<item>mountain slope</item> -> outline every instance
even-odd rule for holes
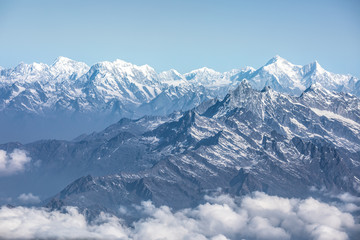
[[[23,141],[36,140],[43,138],[62,138],[69,139],[84,132],[99,130],[123,117],[138,118],[147,115],[166,115],[176,111],[187,111],[206,101],[216,98],[221,99],[231,90],[235,89],[241,80],[247,79],[252,87],[259,90],[267,86],[277,91],[294,95],[299,95],[311,85],[316,83],[321,85],[328,90],[342,91],[358,95],[360,91],[360,81],[353,76],[335,74],[325,71],[317,62],[304,66],[295,65],[278,56],[276,56],[259,69],[248,68],[221,73],[206,67],[192,71],[183,75],[174,70],[158,73],[148,65],[139,66],[120,60],[112,62],[100,62],[90,67],[83,63],[74,61],[64,57],[60,57],[50,66],[40,63],[27,64],[23,63],[12,69],[0,69],[0,127],[3,133],[0,138],[1,142],[19,140]],[[22,119],[26,119],[27,125],[22,124]],[[56,131],[59,127],[63,131]],[[26,139],[22,136],[31,136]]]
[[[24,184],[22,191],[32,192],[38,195],[54,194],[54,188],[45,190],[50,178],[59,184],[55,187],[59,192],[47,205],[56,208],[66,205],[73,205],[96,212],[100,209],[120,215],[118,208],[121,204],[131,209],[131,205],[150,198],[155,205],[165,204],[176,209],[197,205],[205,194],[218,191],[235,195],[241,195],[257,190],[281,196],[292,197],[306,197],[314,194],[339,193],[348,192],[359,197],[360,175],[360,124],[357,118],[360,112],[359,99],[350,95],[332,92],[325,96],[330,104],[324,104],[323,93],[327,91],[319,86],[312,86],[299,97],[292,96],[277,92],[268,87],[260,91],[252,88],[249,82],[244,80],[222,100],[212,101],[208,108],[199,112],[194,109],[181,114],[176,114],[166,117],[147,117],[136,120],[124,119],[101,132],[83,136],[72,142],[60,141],[42,141],[24,145],[16,144],[1,145],[0,148],[12,153],[15,148],[27,151],[32,160],[28,170],[21,174],[7,177],[9,181],[16,183],[23,179],[37,179],[44,192],[40,193],[29,184]],[[2,190],[9,191],[9,186],[3,185]],[[79,179],[65,187],[67,183],[80,177]],[[12,192],[15,196],[21,192]],[[349,106],[344,108],[333,106]],[[61,185],[65,188],[60,192]],[[314,193],[314,189],[320,190]]]
[[[252,89],[247,81],[243,81],[239,87],[224,98],[213,105],[202,115],[190,110],[175,121],[168,121],[142,135],[141,139],[156,139],[151,145],[151,151],[159,152],[166,157],[149,168],[136,174],[119,173],[102,177],[90,177],[82,178],[68,186],[51,201],[48,206],[73,205],[95,210],[95,206],[100,196],[104,196],[102,208],[115,214],[120,214],[114,207],[120,204],[131,208],[131,204],[149,199],[157,205],[165,204],[176,209],[193,206],[199,203],[205,194],[218,190],[233,195],[240,195],[255,191],[262,191],[279,196],[294,197],[303,197],[312,196],[315,189],[334,194],[348,192],[359,196],[360,158],[360,124],[343,115],[339,115],[330,108],[325,109],[333,115],[322,114],[321,110],[307,105],[305,97],[311,90],[305,91],[302,97],[293,97],[275,92],[269,88],[259,91]],[[336,98],[342,99],[341,94],[333,93]],[[358,108],[353,111],[359,113],[360,109]],[[350,104],[355,99],[347,100]],[[87,201],[82,202],[82,195]],[[91,187],[84,189],[90,183]]]
[[[294,95],[300,95],[302,92],[313,84],[317,83],[321,85],[326,89],[340,92],[341,91],[358,94],[354,90],[353,85],[360,80],[350,75],[334,74],[323,69],[317,61],[303,66],[293,64],[279,56],[275,56],[264,65],[254,72],[247,78],[255,89],[261,89],[265,86],[269,86],[277,91],[288,93]],[[244,79],[243,77],[238,79]]]

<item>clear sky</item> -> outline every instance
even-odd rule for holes
[[[118,58],[137,64],[148,64],[158,71],[166,70],[172,68],[184,73],[196,68],[206,66],[219,71],[225,71],[246,66],[260,67],[276,54],[294,63],[303,65],[317,60],[327,70],[338,73],[348,73],[360,77],[360,0],[305,0],[301,1],[275,0],[228,1],[224,0],[163,0],[141,1],[134,0],[118,1],[101,0],[95,1],[66,1],[34,0],[30,1],[0,0],[0,66],[13,67],[22,61],[27,63],[36,62],[52,63],[57,56],[65,56],[79,61],[83,61],[90,65],[103,60],[113,61]]]

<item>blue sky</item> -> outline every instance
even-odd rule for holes
[[[57,56],[64,56],[91,64],[105,60],[113,61],[118,58],[137,64],[149,64],[158,71],[174,68],[183,73],[199,67],[207,66],[219,71],[224,71],[249,65],[257,68],[264,64],[272,57],[277,54],[296,64],[306,64],[317,60],[327,70],[338,73],[349,73],[360,77],[360,0],[315,0],[293,1],[277,0],[227,1],[223,0],[141,1],[65,1],[32,1],[0,0],[0,66],[11,67],[22,61],[28,63],[36,61],[51,64]]]

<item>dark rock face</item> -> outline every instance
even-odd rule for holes
[[[260,191],[286,197],[307,197],[313,194],[313,189],[323,189],[334,194],[348,192],[359,197],[360,175],[360,124],[356,116],[360,116],[360,106],[344,112],[329,106],[317,107],[316,101],[324,101],[321,93],[308,90],[298,98],[278,93],[268,88],[262,91],[253,90],[246,81],[220,101],[216,101],[200,114],[196,109],[166,117],[147,117],[137,120],[124,119],[101,132],[83,136],[72,142],[62,141],[41,141],[26,145],[12,144],[2,145],[1,148],[10,151],[15,148],[25,149],[29,153],[33,160],[37,159],[41,161],[38,167],[31,165],[30,170],[24,173],[23,178],[37,178],[39,182],[57,178],[61,184],[71,183],[61,191],[49,200],[47,206],[57,208],[68,205],[77,206],[90,214],[102,210],[120,215],[119,206],[125,206],[130,211],[133,205],[149,199],[157,206],[165,204],[175,209],[195,206],[203,200],[204,195],[219,191],[233,195],[241,195],[256,191]],[[330,100],[345,105],[357,106],[358,99],[340,94],[331,93]],[[20,176],[15,176],[11,179],[18,180]],[[45,172],[49,174],[39,175]]]

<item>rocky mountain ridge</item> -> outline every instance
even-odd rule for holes
[[[280,93],[268,87],[261,90],[253,89],[248,80],[243,80],[236,89],[232,90],[221,100],[212,101],[206,108],[198,112],[196,108],[182,113],[177,113],[164,117],[146,117],[136,120],[124,119],[100,132],[82,136],[73,141],[44,140],[24,145],[11,143],[0,146],[4,151],[11,152],[15,149],[26,151],[32,160],[26,171],[17,175],[9,176],[6,184],[0,188],[10,194],[13,190],[8,183],[17,184],[22,181],[21,188],[16,188],[15,196],[25,191],[40,195],[44,199],[54,194],[52,198],[44,202],[48,207],[55,208],[71,205],[87,211],[90,215],[105,211],[126,218],[119,210],[120,205],[131,210],[133,204],[149,199],[157,206],[164,204],[176,209],[194,206],[200,203],[204,196],[219,191],[235,196],[246,194],[255,191],[262,191],[272,195],[305,198],[314,194],[326,196],[345,193],[360,197],[360,125],[358,119],[360,113],[359,98],[347,93],[330,92],[319,85],[311,86],[298,97]],[[36,188],[32,186],[33,181],[37,183]]]
[[[123,117],[138,118],[147,115],[168,115],[175,111],[186,111],[214,98],[222,99],[229,91],[234,89],[243,79],[247,79],[252,87],[259,90],[267,86],[277,91],[294,95],[300,95],[306,88],[315,83],[320,84],[326,89],[331,91],[346,92],[356,95],[360,94],[360,81],[353,76],[334,74],[326,71],[316,62],[303,66],[295,65],[276,55],[262,67],[256,70],[249,67],[239,70],[233,70],[223,73],[204,67],[182,75],[175,70],[158,73],[148,65],[139,66],[120,60],[112,62],[100,62],[90,67],[83,63],[74,61],[64,57],[60,57],[50,66],[40,63],[26,64],[22,63],[13,69],[0,69],[0,106],[1,126],[9,126],[3,132],[1,141],[26,141],[44,138],[70,138],[85,132],[99,130]],[[30,139],[21,139],[21,135],[34,136]],[[21,124],[19,119],[26,119],[27,125]],[[58,125],[63,131],[55,131]]]

